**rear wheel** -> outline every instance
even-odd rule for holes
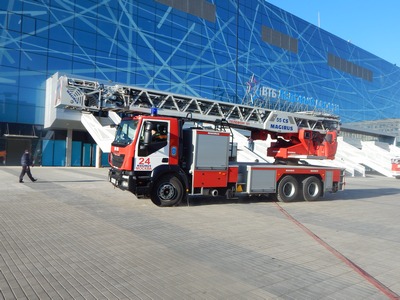
[[[151,201],[156,205],[165,207],[170,206],[174,206],[179,204],[183,198],[184,192],[183,186],[180,180],[175,176],[169,174],[161,177],[154,185],[154,187],[151,193]]]
[[[298,196],[299,190],[299,185],[296,179],[292,176],[289,175],[282,178],[278,185],[277,193],[276,198],[281,202],[291,202],[295,201]]]
[[[321,182],[318,178],[314,176],[310,176],[303,180],[302,185],[302,191],[303,197],[305,201],[314,201],[318,199],[321,196],[322,192],[322,186]]]

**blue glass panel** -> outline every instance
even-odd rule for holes
[[[108,161],[108,157],[109,153],[102,153],[101,156],[100,160],[101,166],[106,167],[110,166],[109,165]],[[92,161],[91,159],[92,166],[95,166],[96,164],[96,151],[97,145],[95,144],[93,144],[93,150]]]
[[[9,7],[9,3],[6,1],[0,1],[0,10],[7,11],[7,10]],[[2,24],[4,24],[3,22]]]
[[[93,153],[91,162],[92,166],[96,166],[96,152],[97,146],[95,143],[93,146],[93,150],[92,154]]]
[[[0,71],[0,84],[3,84],[9,87],[11,87],[19,84],[19,80],[18,71],[15,67],[18,67],[18,65],[17,65],[14,67],[1,66]],[[8,53],[6,50],[6,57]],[[17,62],[16,60],[15,63]]]
[[[83,161],[82,165],[85,166],[91,166],[91,155],[92,145],[87,143],[84,143],[83,146]]]
[[[5,74],[6,70],[7,69],[2,70],[4,65],[4,67],[9,66],[15,68],[19,67],[20,56],[20,52],[15,49],[12,45],[5,43],[8,46],[0,49],[1,60],[0,61],[2,67],[0,69],[0,75],[3,71]],[[1,79],[0,77],[0,81],[1,83]]]
[[[59,7],[62,9],[52,9],[51,15],[50,13],[49,16],[49,22],[52,24],[59,24],[59,27],[65,27],[67,31],[73,28],[76,17],[81,17],[81,13],[80,8],[79,6],[73,6],[69,5],[65,6],[65,3],[63,2],[56,1],[52,1],[52,8],[57,8]],[[76,16],[74,10],[78,10]],[[69,9],[66,12],[65,8]]]
[[[18,117],[17,122],[27,124],[35,124],[37,109],[39,108],[33,105],[29,105],[23,102],[21,102],[18,106]]]
[[[69,42],[63,41],[59,41],[51,39],[50,38],[48,47],[49,51],[49,56],[57,58],[66,59],[67,59],[71,60],[73,53],[72,55],[73,49],[73,45],[70,40],[66,40]]]
[[[44,107],[36,106],[35,110],[34,121],[33,120],[32,124],[39,125],[43,125],[44,123],[45,112],[45,108]]]
[[[7,78],[1,78],[1,72],[0,75],[0,103],[5,103],[6,105],[11,104],[16,104],[18,100],[18,90],[15,89],[15,84],[12,80],[8,81]],[[4,79],[3,81],[1,80]]]
[[[22,32],[27,34],[34,35],[36,34],[36,19],[33,18],[25,15],[22,18]]]
[[[53,165],[56,166],[65,166],[66,150],[66,141],[62,140],[55,140],[54,143],[54,154]]]
[[[58,41],[63,42],[70,40],[70,38],[66,27],[58,26],[54,26],[49,28],[49,39]],[[71,34],[70,32],[69,34]]]
[[[44,73],[45,73],[47,69],[47,57],[43,55],[34,54],[30,53],[27,53],[23,55],[22,54],[21,59],[20,68],[23,69],[40,71]]]
[[[21,23],[22,17],[22,15],[17,13],[8,13],[7,16],[7,21],[8,19],[7,25],[7,29],[12,31],[21,32],[21,28],[22,22]]]
[[[81,166],[82,156],[82,142],[78,141],[73,141],[72,144],[72,157],[71,166]]]
[[[49,23],[45,20],[47,20],[47,13],[43,14],[45,15],[40,15],[36,16],[38,17],[36,25],[36,36],[44,38],[47,40],[49,36]],[[39,19],[44,16],[44,20]]]
[[[108,162],[108,159],[109,153],[102,153],[101,162],[102,167],[108,167],[110,166]]]
[[[17,113],[18,115],[17,107],[19,107],[15,104],[5,102],[5,100],[3,99],[1,99],[1,91],[0,94],[0,122],[8,122],[13,123],[17,122]]]
[[[37,89],[21,87],[19,89],[19,103],[23,105],[30,105],[34,106],[37,102],[38,91]],[[41,103],[42,105],[45,103]]]
[[[43,90],[45,90],[45,82],[47,78],[44,72],[43,73],[35,71],[27,70],[25,70],[21,73],[23,73],[23,82],[21,85],[25,86],[23,87],[39,88]],[[37,103],[41,104],[43,99],[40,98],[41,94],[36,96],[38,101]]]
[[[42,166],[53,166],[54,148],[54,141],[52,140],[43,140],[42,143]]]
[[[86,48],[90,48],[94,49],[96,46],[96,36],[94,32],[88,32],[84,30],[74,30],[74,41],[79,47]],[[80,28],[82,27],[78,27],[76,28]]]
[[[65,59],[61,59],[52,57],[48,57],[48,71],[52,73],[60,72],[63,73],[69,73],[72,67],[72,61]]]
[[[95,76],[95,70],[93,65],[80,62],[81,61],[74,61],[73,64],[73,69],[72,69],[74,74],[78,74],[81,76],[85,76],[89,78],[94,78]]]
[[[118,19],[118,15],[120,15],[120,13],[117,9],[113,9],[108,6],[103,5],[105,6],[99,6],[97,11],[98,13],[97,27],[101,32],[102,34],[107,35],[112,38],[116,32],[113,20],[114,20]]]

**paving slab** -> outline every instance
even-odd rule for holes
[[[1,167],[0,172],[0,299],[400,299],[400,180],[378,176],[347,178],[346,190],[335,194],[328,194],[320,201],[310,202],[276,203],[268,199],[253,197],[227,201],[221,198],[194,198],[179,207],[163,208],[155,206],[147,199],[137,199],[133,194],[116,189],[107,181],[107,169],[50,167],[34,167],[31,172],[39,181],[32,183],[27,177],[24,183],[18,183],[19,167]]]

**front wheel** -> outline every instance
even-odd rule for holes
[[[165,207],[170,206],[174,206],[179,204],[183,198],[184,192],[183,186],[180,180],[174,175],[168,174],[169,175],[162,176],[154,185],[153,189],[151,193],[151,200],[155,205]]]
[[[289,175],[282,178],[278,185],[276,197],[280,202],[291,202],[295,201],[298,196],[299,190],[299,185],[295,177]]]

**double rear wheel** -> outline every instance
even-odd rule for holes
[[[277,188],[276,195],[277,200],[281,202],[290,202],[302,200],[309,201],[314,201],[318,199],[322,194],[322,183],[320,179],[315,176],[311,176],[307,177],[301,181],[301,184],[297,179],[297,178],[291,175],[285,175],[280,181]]]
[[[298,200],[299,188],[299,184],[296,178],[290,175],[286,175],[286,176],[282,178],[278,184],[276,196],[277,200],[281,202],[292,202]]]
[[[321,180],[314,176],[312,176],[305,178],[302,182],[302,195],[304,200],[307,201],[314,201],[319,199],[322,194],[322,185]]]

